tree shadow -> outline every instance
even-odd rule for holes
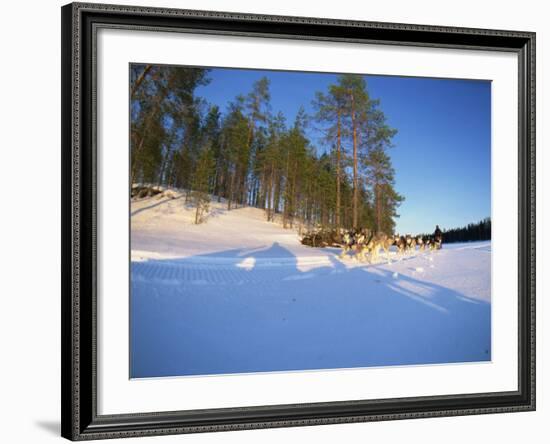
[[[157,202],[153,202],[149,205],[142,208],[137,209],[131,212],[130,217],[135,216],[144,212],[168,203],[179,200],[185,200],[186,196],[183,194],[176,197],[171,197],[161,196]],[[215,218],[227,213],[229,210],[223,208],[215,207],[209,210],[204,216],[203,223],[205,223],[208,219]],[[188,210],[196,210],[196,206],[189,202],[184,202],[183,207]],[[151,199],[155,199],[156,196],[148,198]]]
[[[453,289],[419,279],[403,274],[399,274],[395,277],[394,272],[375,266],[372,269],[376,271],[377,275],[380,275],[388,288],[399,294],[431,307],[444,313],[451,313],[460,308],[460,304],[466,302],[471,304],[484,305],[489,306],[490,303],[480,299],[473,298]],[[408,267],[408,270],[416,272],[417,268]],[[368,272],[370,270],[363,270]]]
[[[182,199],[185,196],[179,196],[174,198],[162,197],[156,202],[152,203],[152,204],[142,208],[137,209],[132,212],[131,213],[131,217],[132,217],[146,211],[157,207],[176,200]],[[153,196],[151,199],[155,198]]]

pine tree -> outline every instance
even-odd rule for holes
[[[284,115],[280,112],[274,117],[269,120],[267,141],[265,149],[261,155],[260,162],[265,172],[265,179],[264,183],[265,193],[267,220],[272,221],[277,210],[278,212],[281,186],[282,164],[282,141],[286,131]]]
[[[285,166],[284,169],[284,200],[283,225],[285,228],[289,225],[292,229],[297,208],[299,194],[301,167],[304,163],[307,156],[308,140],[305,136],[305,130],[307,123],[307,116],[302,106],[297,114],[293,127],[287,133],[283,141],[284,157]]]
[[[491,218],[486,218],[476,223],[471,223],[464,227],[443,230],[443,242],[446,243],[461,242],[487,240],[491,240]]]
[[[201,131],[201,144],[210,148],[215,165],[213,172],[213,176],[211,179],[211,187],[214,195],[220,195],[220,185],[222,172],[221,151],[221,114],[218,106],[210,106],[210,107]]]
[[[242,102],[244,107],[244,111],[247,115],[248,121],[248,132],[246,148],[246,155],[243,151],[243,156],[242,160],[244,169],[241,173],[239,183],[239,198],[241,203],[244,204],[248,201],[249,184],[250,180],[249,173],[252,161],[255,156],[253,151],[254,145],[254,137],[258,125],[266,122],[269,114],[269,104],[270,98],[269,85],[269,81],[265,76],[253,83],[252,90],[247,96],[242,98]]]
[[[325,140],[334,145],[335,155],[336,192],[335,201],[335,223],[337,229],[341,226],[341,188],[343,171],[343,167],[342,163],[343,159],[342,139],[346,136],[343,124],[343,120],[346,110],[346,91],[342,86],[336,85],[330,85],[328,95],[317,91],[314,106],[317,111],[316,117],[317,121],[330,125],[326,128]]]
[[[363,76],[351,74],[340,75],[338,82],[338,89],[345,92],[346,102],[346,113],[349,118],[350,130],[353,148],[352,161],[353,195],[352,201],[353,227],[358,227],[359,218],[359,193],[360,195],[359,167],[360,149],[362,142],[363,131],[366,126],[365,123],[371,106],[371,102],[366,87],[366,82]]]
[[[209,210],[210,199],[209,188],[209,184],[210,178],[215,167],[215,162],[213,157],[211,148],[208,147],[203,149],[198,159],[192,187],[191,197],[193,204],[196,208],[195,217],[195,224],[199,224],[203,222],[205,216]]]
[[[228,204],[227,208],[230,210],[235,201],[239,202],[239,184],[240,180],[246,172],[248,164],[248,134],[249,132],[248,121],[243,113],[243,109],[242,98],[238,97],[234,102],[230,104],[228,116],[225,119],[222,132],[224,160],[226,172],[226,196]]]
[[[387,125],[385,115],[379,108],[380,101],[371,99],[371,105],[368,111],[368,115],[365,121],[365,132],[366,153],[362,159],[366,170],[366,179],[372,191],[374,211],[374,227],[375,231],[389,234],[393,233],[395,225],[394,219],[398,217],[397,208],[405,198],[395,191],[395,173],[388,151],[392,146],[391,141],[397,131]]]
[[[388,234],[393,234],[395,225],[394,218],[398,216],[396,210],[404,198],[395,191],[394,187],[395,183],[394,174],[394,170],[391,164],[391,160],[381,144],[370,149],[365,159],[367,170],[368,179],[371,183],[373,192],[374,204],[374,228],[376,232],[382,232]]]
[[[207,76],[208,70],[200,68],[190,68],[157,66],[133,64],[130,71],[131,89],[131,101],[130,105],[131,117],[131,179],[132,183],[138,179],[155,181],[159,176],[163,167],[173,171],[172,165],[167,164],[173,160],[178,160],[172,149],[172,143],[168,144],[165,139],[171,138],[174,134],[180,132],[186,139],[192,119],[201,113],[196,108],[202,101],[194,97],[194,91],[198,86],[207,84],[209,80]],[[184,141],[182,149],[187,149],[188,142]],[[191,153],[188,157],[194,157]]]

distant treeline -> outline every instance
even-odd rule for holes
[[[486,218],[477,223],[471,223],[464,227],[447,230],[443,230],[443,242],[446,243],[487,240],[491,240],[491,218]]]
[[[397,208],[404,198],[394,190],[394,171],[389,153],[396,130],[388,126],[379,101],[370,96],[364,76],[342,75],[324,91],[318,91],[312,103],[316,114],[308,117],[302,108],[293,122],[288,123],[281,112],[271,112],[270,80],[265,77],[251,85],[250,90],[237,95],[223,111],[196,94],[196,89],[210,82],[208,69],[134,64],[131,68],[131,183],[147,183],[189,189],[188,200],[197,207],[196,223],[200,223],[202,214],[208,211],[210,196],[226,200],[228,210],[247,205],[264,209],[267,220],[273,220],[275,214],[279,214],[285,227],[296,226],[341,228],[364,227],[389,233],[394,231]],[[307,137],[306,128],[313,123],[323,137],[317,147]]]

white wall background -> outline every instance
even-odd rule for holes
[[[0,46],[0,253],[0,397],[2,442],[44,443],[59,441],[60,399],[60,106],[60,7],[64,2],[57,0],[12,1],[3,3]],[[544,203],[550,181],[542,176],[550,168],[544,150],[546,111],[550,101],[544,75],[550,52],[550,16],[543,1],[496,1],[462,0],[458,3],[433,0],[360,2],[356,0],[282,0],[261,2],[250,0],[164,0],[160,1],[112,0],[117,3],[272,14],[313,16],[350,19],[537,31],[538,215],[538,299],[538,366],[538,412],[311,427],[134,439],[125,442],[235,443],[324,442],[392,442],[452,443],[492,441],[497,442],[545,442],[550,416],[550,385],[545,383],[549,328],[544,326],[550,305],[545,303],[544,294],[548,287],[545,277],[544,248],[550,246],[542,228],[550,207]]]

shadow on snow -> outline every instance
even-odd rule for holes
[[[256,249],[235,249],[184,258],[132,263],[130,319],[131,373],[132,378],[362,367],[487,361],[491,359],[491,305],[463,294],[456,290],[402,274],[397,276],[380,265],[347,268],[333,253],[323,262],[302,265],[303,260],[278,243]]]

